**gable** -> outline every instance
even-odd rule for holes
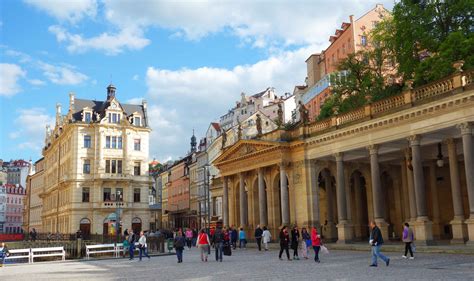
[[[227,149],[215,160],[213,164],[217,166],[221,164],[224,164],[228,161],[234,160],[247,157],[261,153],[266,152],[270,150],[279,149],[286,147],[286,144],[278,142],[265,141],[259,140],[239,140],[239,141]]]

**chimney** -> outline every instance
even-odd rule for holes
[[[145,111],[147,108],[147,101],[144,99],[142,99],[142,105]]]
[[[108,101],[114,98],[115,97],[116,87],[112,84],[110,84],[107,88],[107,99]]]
[[[70,92],[69,95],[69,111],[72,112],[75,110],[75,94],[72,92]]]
[[[61,105],[62,104],[58,103],[56,105],[56,125],[59,125],[61,117]]]

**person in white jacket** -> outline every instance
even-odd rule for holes
[[[271,236],[272,237],[270,232],[265,225],[263,228],[263,232],[262,236],[264,245],[265,251],[268,251],[268,244],[271,240]]]
[[[143,260],[142,259],[142,254],[143,254],[150,259],[150,257],[148,254],[147,249],[146,236],[145,236],[143,231],[140,232],[140,237],[138,242],[139,252],[139,261]]]

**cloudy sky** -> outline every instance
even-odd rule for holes
[[[292,92],[294,85],[303,84],[306,73],[305,59],[312,53],[319,52],[327,46],[329,36],[352,14],[358,17],[379,3],[391,10],[394,0],[343,0],[335,1],[307,0],[285,1],[255,0],[225,1],[79,0],[30,0],[18,1],[1,1],[0,38],[0,159],[8,160],[18,158],[37,160],[41,155],[45,125],[54,123],[55,103],[61,103],[65,114],[68,104],[68,92],[75,92],[77,98],[104,100],[106,96],[106,87],[111,82],[117,86],[117,98],[123,103],[140,103],[142,99],[148,100],[150,123],[152,128],[150,157],[162,161],[179,157],[189,150],[189,139],[194,128],[199,139],[204,134],[209,123],[228,111],[243,92],[253,94],[273,85],[279,94]]]

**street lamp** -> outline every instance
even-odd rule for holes
[[[122,195],[121,191],[117,191],[115,200],[116,206],[116,243],[119,243],[120,241],[120,210],[122,198],[123,195]]]

